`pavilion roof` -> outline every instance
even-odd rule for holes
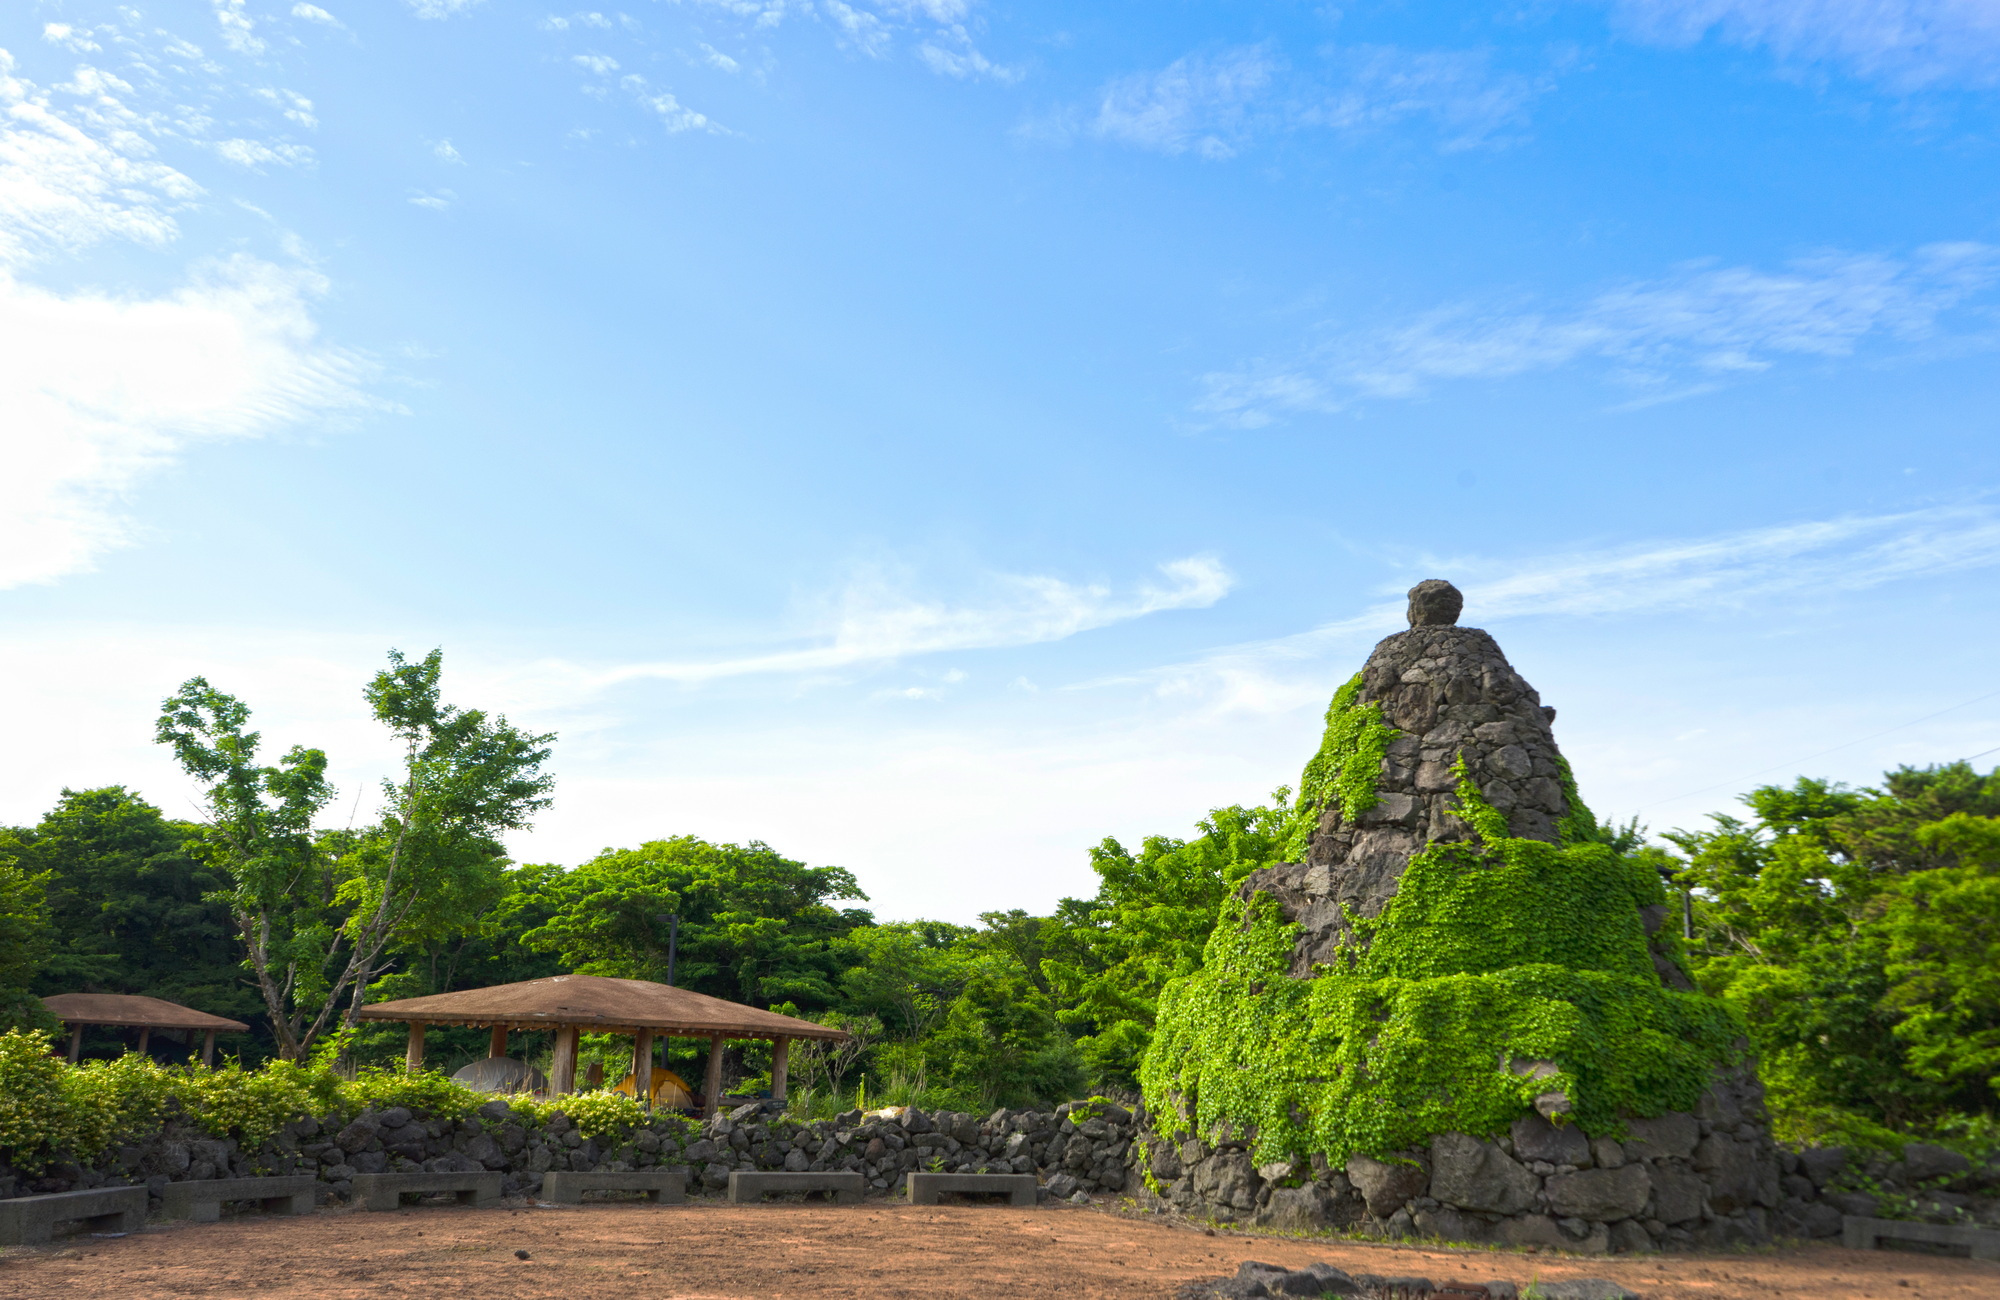
[[[795,1038],[837,1040],[847,1037],[842,1030],[654,982],[583,975],[559,975],[531,981],[383,1002],[363,1007],[358,1015],[365,1020],[533,1029],[573,1026],[592,1032],[631,1033],[642,1029],[687,1036],[719,1035],[736,1038]]]
[[[240,1032],[249,1029],[245,1023],[205,1013],[157,998],[135,995],[72,993],[41,998],[48,1011],[68,1023],[116,1025],[156,1028],[211,1030],[222,1032]]]

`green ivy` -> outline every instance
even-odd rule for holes
[[[1283,861],[1303,861],[1311,835],[1324,811],[1337,801],[1344,818],[1351,821],[1377,804],[1376,787],[1388,742],[1400,733],[1383,723],[1380,704],[1357,705],[1364,675],[1357,673],[1335,693],[1326,713],[1322,743],[1301,774],[1298,799],[1293,804],[1282,849]]]
[[[1286,922],[1267,895],[1227,902],[1199,972],[1169,984],[1161,997],[1158,1032],[1140,1071],[1148,1107],[1196,1131],[1253,1129],[1259,1159],[1394,1153],[1446,1131],[1499,1134],[1545,1091],[1561,1090],[1572,1100],[1574,1121],[1592,1135],[1620,1132],[1620,1117],[1692,1109],[1716,1066],[1734,1061],[1741,1023],[1716,999],[1664,988],[1655,975],[1638,907],[1665,901],[1657,871],[1597,843],[1552,844],[1509,836],[1505,816],[1485,802],[1460,763],[1457,813],[1478,831],[1478,844],[1435,844],[1412,857],[1390,902],[1375,919],[1352,917],[1356,937],[1309,980],[1287,975],[1298,926]],[[1527,1062],[1551,1062],[1556,1073],[1532,1078]]]

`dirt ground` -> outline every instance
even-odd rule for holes
[[[47,1247],[9,1249],[0,1260],[0,1296],[12,1300],[148,1300],[152,1297],[295,1297],[322,1300],[445,1295],[493,1300],[570,1300],[627,1295],[690,1300],[878,1300],[887,1297],[1045,1297],[1164,1300],[1185,1280],[1231,1272],[1246,1258],[1295,1267],[1323,1259],[1353,1272],[1429,1276],[1434,1282],[1607,1277],[1651,1300],[1740,1300],[1776,1296],[1849,1300],[1995,1300],[2000,1297],[2000,1264],[1824,1246],[1747,1253],[1586,1259],[1220,1233],[1107,1208],[867,1205],[663,1206],[622,1203],[488,1209],[425,1205],[388,1213],[330,1209],[302,1218],[242,1217],[210,1225],[155,1225],[123,1238],[70,1237]]]

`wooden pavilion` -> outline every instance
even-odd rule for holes
[[[71,1028],[68,1059],[72,1064],[79,1060],[83,1030],[89,1024],[140,1028],[137,1052],[146,1053],[153,1029],[204,1031],[203,1065],[212,1068],[216,1034],[220,1032],[246,1032],[249,1027],[245,1023],[205,1013],[157,998],[135,995],[73,993],[49,996],[41,999],[47,1009]]]
[[[379,1003],[363,1007],[359,1014],[363,1020],[408,1022],[407,1066],[413,1072],[421,1068],[427,1025],[454,1025],[491,1028],[490,1057],[505,1057],[508,1032],[519,1030],[553,1030],[556,1036],[549,1091],[554,1096],[575,1092],[579,1035],[585,1031],[633,1036],[633,1074],[636,1096],[650,1096],[654,1036],[708,1038],[710,1047],[704,1090],[705,1114],[714,1115],[720,1101],[722,1045],[726,1039],[763,1039],[773,1042],[772,1092],[774,1099],[785,1099],[789,1043],[794,1039],[841,1040],[848,1036],[841,1030],[658,983],[584,975],[561,975],[530,981]]]

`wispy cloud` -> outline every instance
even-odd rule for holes
[[[417,18],[428,20],[444,20],[466,12],[480,4],[483,0],[406,0]]]
[[[683,105],[672,92],[652,87],[643,76],[633,74],[621,78],[619,85],[643,107],[655,114],[669,133],[675,134],[691,131],[699,131],[717,134],[730,134],[727,129],[700,112]]]
[[[252,170],[258,170],[267,165],[290,167],[310,166],[315,160],[314,152],[310,147],[278,142],[270,142],[241,138],[218,141],[212,146],[217,155],[232,164]]]
[[[255,22],[246,11],[245,0],[211,0],[224,44],[237,53],[252,56],[261,55],[266,49],[265,42],[254,34]]]
[[[817,18],[831,28],[839,45],[871,58],[886,59],[893,56],[899,39],[913,41],[918,60],[938,74],[964,80],[1016,81],[1023,71],[990,59],[978,48],[975,39],[978,27],[973,0],[818,0],[817,6],[809,0],[678,0],[747,21],[754,28],[776,27],[791,13]],[[711,63],[725,71],[735,71],[735,61],[705,45]]]
[[[1509,560],[1478,556],[1420,557],[1408,561],[1402,583],[1442,575],[1466,593],[1464,623],[1478,625],[1530,617],[1610,617],[1683,611],[1714,614],[1803,597],[1816,598],[1920,578],[2000,566],[2000,510],[1981,504],[1793,523],[1696,538],[1659,540],[1615,547],[1580,549]],[[1162,694],[1207,696],[1216,708],[1279,712],[1325,694],[1324,674],[1314,666],[1329,653],[1350,656],[1368,642],[1405,627],[1406,599],[1400,591],[1347,617],[1289,636],[1224,648],[1206,656],[1119,680],[1150,685]]]
[[[1549,88],[1547,81],[1495,70],[1485,51],[1429,51],[1370,45],[1334,48],[1310,68],[1295,67],[1272,42],[1188,55],[1156,71],[1129,74],[1106,83],[1091,114],[1065,113],[1028,131],[1032,135],[1068,137],[1080,134],[1169,154],[1193,153],[1215,161],[1231,157],[1257,139],[1298,131],[1324,130],[1350,139],[1417,120],[1425,123],[1443,150],[1454,151],[1504,142],[1525,123],[1531,102]]]
[[[1207,158],[1230,158],[1258,126],[1256,108],[1267,97],[1283,67],[1273,48],[1263,45],[1227,50],[1216,55],[1189,55],[1156,72],[1133,74],[1113,80],[1103,90],[1088,132],[1097,137],[1174,155],[1191,150]]]
[[[331,13],[323,8],[309,3],[296,3],[290,11],[291,16],[300,20],[344,30],[346,26]]]
[[[748,675],[820,673],[942,652],[1025,645],[1059,640],[1087,631],[1169,610],[1205,608],[1225,596],[1234,582],[1228,571],[1212,556],[1195,556],[1160,565],[1163,583],[1147,583],[1122,594],[1100,584],[1079,585],[1049,576],[1004,576],[996,579],[996,598],[984,604],[958,604],[910,598],[902,589],[874,574],[855,581],[841,593],[823,636],[800,648],[716,660],[633,664],[587,674],[592,685],[600,687],[633,680],[654,679],[694,683]]]
[[[44,40],[61,46],[75,53],[86,53],[99,51],[102,47],[90,38],[89,29],[80,30],[68,24],[56,23],[46,23],[43,30]]]
[[[173,214],[197,198],[203,189],[184,173],[151,158],[151,148],[133,132],[114,130],[92,134],[55,108],[46,92],[13,75],[13,57],[0,49],[0,267],[17,267],[54,255],[77,252],[110,237],[155,247],[168,243],[179,233]]]
[[[1903,89],[1953,83],[1980,86],[2000,84],[2000,7],[1987,0],[1611,0],[1615,16],[1630,33],[1645,41],[1675,45],[1694,44],[1711,33],[1736,45],[1769,47],[1782,61],[1831,64]]]
[[[309,130],[316,129],[319,123],[311,100],[295,91],[276,88],[260,88],[251,92],[258,98],[278,108],[285,118]]]
[[[1364,400],[1414,398],[1440,382],[1499,379],[1592,361],[1645,398],[1689,395],[1793,357],[1835,358],[1849,356],[1868,338],[1914,341],[1937,333],[1941,317],[2000,279],[2000,248],[1974,241],[1928,245],[1907,257],[1837,252],[1797,259],[1778,271],[1693,263],[1657,280],[1621,285],[1569,309],[1539,310],[1520,304],[1453,303],[1384,329],[1345,332],[1289,360],[1263,361],[1206,377],[1197,409],[1226,423],[1255,428],[1288,411],[1337,412]]]
[[[203,262],[170,294],[147,296],[45,289],[22,278],[40,264],[114,239],[162,250],[180,234],[173,214],[203,193],[190,177],[149,157],[151,146],[124,122],[131,114],[113,98],[115,78],[77,76],[93,98],[67,115],[40,88],[12,74],[11,60],[0,50],[0,401],[10,436],[0,442],[0,479],[8,484],[8,509],[0,514],[0,588],[55,579],[88,568],[103,551],[131,540],[120,501],[146,473],[201,439],[255,436],[326,410],[366,405],[367,362],[318,340],[310,309],[326,282],[309,268],[281,267],[247,255]]]

